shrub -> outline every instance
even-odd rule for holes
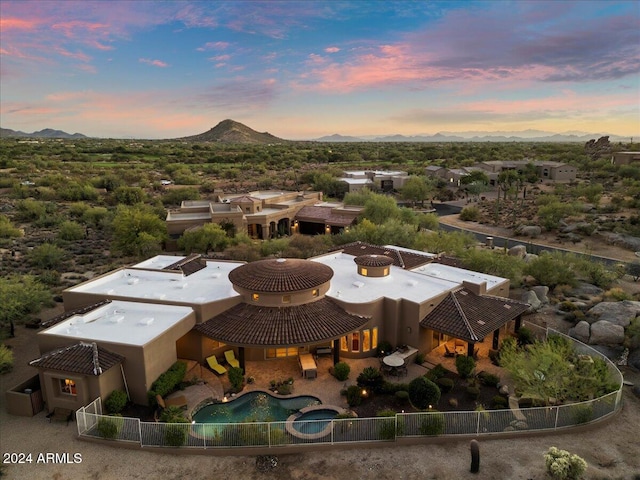
[[[470,377],[475,367],[475,360],[471,357],[463,355],[456,356],[456,368],[458,373],[462,378],[466,378]]]
[[[460,220],[467,221],[478,221],[480,217],[480,210],[476,207],[464,207],[461,212],[459,216]]]
[[[518,331],[517,334],[518,340],[517,338],[518,345],[522,346],[532,344],[533,342],[533,332],[529,329],[525,327],[521,327]]]
[[[420,423],[419,431],[420,435],[426,435],[430,436],[439,435],[443,434],[445,429],[445,419],[443,414],[436,411],[437,410],[432,410],[433,413],[424,414]]]
[[[423,364],[425,362],[425,358],[426,358],[425,354],[421,352],[420,352],[416,355],[415,359],[415,363],[419,365]]]
[[[29,254],[31,262],[36,267],[44,269],[54,269],[60,265],[64,256],[64,251],[55,245],[48,243],[44,243],[39,246],[34,248]]]
[[[436,405],[440,399],[441,394],[440,390],[436,384],[424,377],[417,377],[409,383],[409,397],[413,405],[420,409],[424,410],[431,405]]]
[[[128,401],[128,398],[126,392],[119,390],[115,390],[105,399],[105,407],[108,413],[114,414],[119,413],[124,409]]]
[[[376,417],[388,417],[387,419],[378,421],[380,438],[384,440],[391,440],[395,438],[397,433],[396,422],[396,412],[392,410],[381,410],[376,413]]]
[[[437,364],[434,368],[427,372],[426,377],[431,380],[434,381],[444,376],[448,373],[448,370],[441,364]]]
[[[243,369],[237,367],[233,367],[228,370],[228,378],[232,388],[236,392],[241,391],[244,381]]]
[[[508,399],[500,395],[497,395],[492,398],[492,404],[493,408],[498,409],[507,408],[508,404]]]
[[[23,236],[23,231],[15,227],[9,219],[9,218],[4,215],[0,215],[0,238],[4,238],[19,237]]]
[[[98,422],[97,427],[99,435],[103,438],[108,439],[115,439],[118,435],[122,427],[123,423],[123,418],[115,415],[110,417],[102,417]]]
[[[278,386],[277,393],[281,395],[288,395],[292,393],[293,389],[293,388],[292,384],[288,383],[284,382],[286,383],[283,383]]]
[[[614,287],[604,293],[605,300],[610,301],[616,301],[631,300],[631,296],[625,292],[622,288]]]
[[[361,388],[356,385],[352,385],[347,388],[346,397],[347,395],[347,402],[350,407],[354,407],[360,405],[362,400],[361,393]]]
[[[164,436],[165,444],[175,447],[180,447],[185,443],[189,429],[188,420],[184,418],[179,422],[170,424],[165,427],[165,434]]]
[[[404,390],[400,390],[394,393],[396,399],[402,402],[406,402],[409,398],[409,394],[408,391]]]
[[[171,366],[167,371],[160,375],[156,381],[152,385],[148,393],[149,405],[153,407],[157,406],[156,395],[163,397],[175,390],[177,385],[181,382],[185,375],[187,366],[186,363],[178,361]]]
[[[480,391],[478,387],[474,386],[469,386],[466,388],[466,392],[469,397],[474,400],[478,398]]]
[[[488,356],[492,364],[497,365],[495,366],[500,366],[500,357],[499,350],[490,349],[488,353]]]
[[[497,387],[497,386],[500,381],[500,379],[497,375],[489,373],[484,372],[480,374],[479,373],[478,377],[483,385],[489,386],[492,387]]]
[[[62,240],[71,241],[75,241],[83,239],[85,236],[85,228],[77,222],[69,221],[65,221],[60,225],[59,232],[59,236]]]
[[[345,362],[339,362],[333,366],[333,374],[336,379],[340,381],[344,381],[348,379],[350,371],[350,366]]]
[[[580,457],[567,451],[559,449],[551,446],[544,456],[547,473],[555,480],[577,480],[582,477],[587,467],[586,461]]]
[[[454,386],[454,382],[452,379],[444,377],[445,378],[440,378],[436,380],[436,384],[441,388],[442,393],[446,393],[450,391],[453,387]]]
[[[593,416],[593,408],[589,405],[575,405],[573,408],[572,415],[573,419],[576,424],[582,424],[587,423],[592,420]]]
[[[0,374],[10,372],[13,368],[14,358],[13,353],[8,347],[1,343],[0,348]]]
[[[365,387],[375,392],[379,392],[381,390],[384,379],[380,371],[373,367],[366,367],[358,376],[357,381],[357,385],[361,387]]]

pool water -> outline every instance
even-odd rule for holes
[[[264,392],[250,392],[228,402],[211,404],[204,406],[191,416],[196,423],[238,423],[254,421],[259,422],[284,421],[291,415],[306,407],[321,404],[318,398],[311,396],[300,396],[289,398],[276,398]]]
[[[335,419],[338,413],[336,410],[328,409],[319,409],[304,413],[297,418],[293,423],[293,428],[300,433],[309,434],[315,434],[324,431],[332,419]]]

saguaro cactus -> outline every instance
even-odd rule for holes
[[[476,439],[470,441],[471,460],[471,464],[470,473],[479,473],[480,459],[479,443]]]

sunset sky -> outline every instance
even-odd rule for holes
[[[640,1],[398,1],[218,1],[214,2],[124,1],[0,1],[1,127],[30,132],[48,127],[98,137],[172,138],[202,133],[227,117],[286,139],[310,139],[328,135],[431,134],[445,132],[545,130],[558,133],[575,131],[639,137],[640,128]]]

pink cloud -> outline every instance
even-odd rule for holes
[[[144,63],[149,65],[158,67],[163,68],[165,68],[169,66],[169,64],[160,60],[155,59],[151,59],[141,58],[139,60],[140,63]]]
[[[61,47],[54,47],[54,51],[60,55],[65,57],[70,58],[84,62],[89,62],[92,58],[82,52],[71,52]]]
[[[221,41],[217,41],[219,42],[209,42],[205,43],[202,47],[199,47],[195,50],[199,51],[216,50],[223,50],[227,49],[230,45],[230,43]]]
[[[323,50],[327,53],[336,53],[340,51],[340,48],[336,47],[328,47]]]
[[[0,29],[4,31],[12,29],[21,30],[33,30],[37,28],[39,22],[33,20],[27,19],[14,18],[8,17],[10,18],[0,18]]]
[[[210,57],[209,58],[208,60],[216,62],[225,62],[229,60],[230,60],[231,56],[229,55],[220,55],[216,56]]]

